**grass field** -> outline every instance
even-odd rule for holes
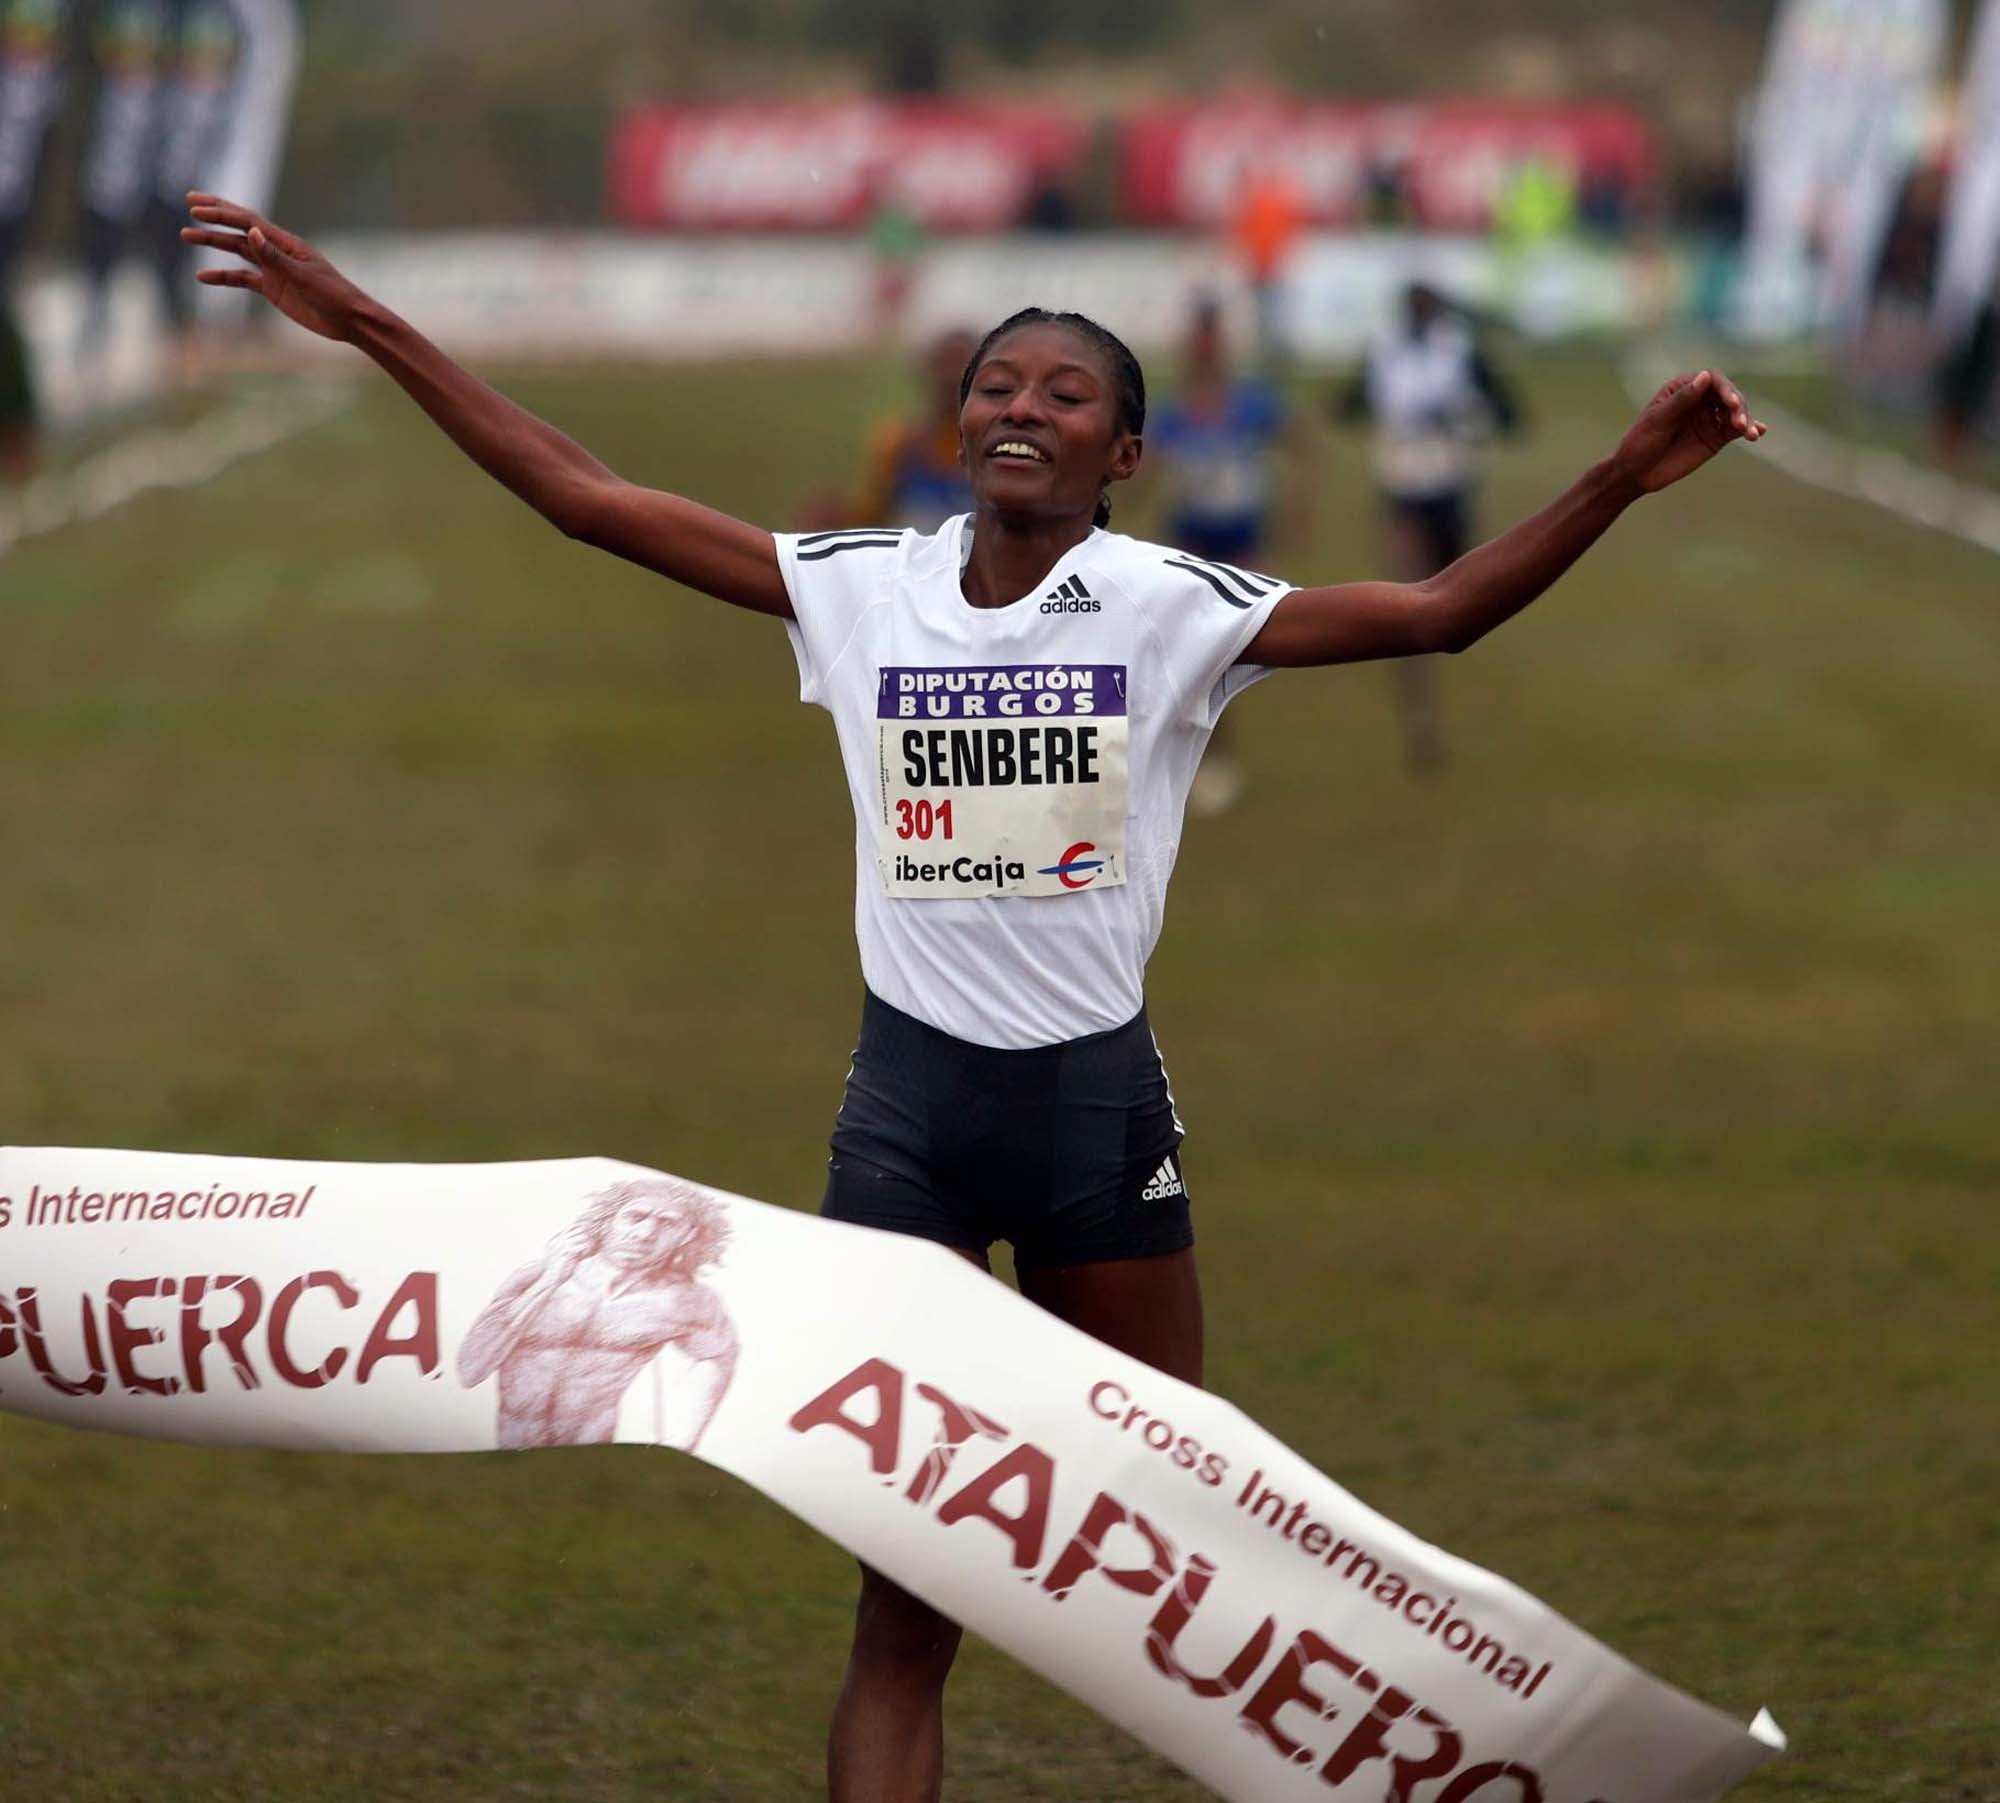
[[[1210,1304],[1211,1383],[1406,1526],[1512,1576],[1648,1667],[1742,1716],[1768,1702],[1795,1742],[1746,1798],[2000,1800],[2000,560],[1793,485],[1743,454],[1640,511],[1536,612],[1441,673],[1456,760],[1435,784],[1403,775],[1383,671],[1285,675],[1240,705],[1243,805],[1190,829],[1151,996],[1184,1116]],[[851,833],[829,722],[799,705],[782,634],[568,545],[470,472],[383,386],[341,419],[188,495],[159,495],[1,561],[0,1137],[342,1159],[619,1155],[795,1206],[813,1205],[859,997],[850,933]],[[0,1793],[28,1798],[800,1798],[812,1795],[851,1602],[846,1559],[756,1496],[692,1461],[632,1450],[430,1461],[206,1453],[0,1423]],[[884,375],[858,363],[538,379],[515,388],[623,469],[770,522],[844,461]],[[953,1688],[951,1798],[1191,1799],[1199,1789],[995,1653],[971,1647]],[[1611,366],[1580,354],[1532,367],[1535,436],[1497,465],[1488,514],[1519,512],[1608,445],[1626,412]],[[1377,554],[1357,445],[1338,445],[1315,551],[1278,561],[1292,574],[1372,574]]]

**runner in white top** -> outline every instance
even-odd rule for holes
[[[1373,460],[1389,533],[1389,573],[1402,582],[1422,582],[1462,557],[1472,542],[1470,525],[1483,445],[1491,434],[1511,434],[1519,428],[1519,411],[1511,390],[1489,363],[1467,323],[1453,314],[1442,294],[1425,282],[1409,286],[1399,326],[1373,344],[1360,374],[1336,406],[1341,420],[1374,422]],[[1430,775],[1442,768],[1447,755],[1434,669],[1426,659],[1408,658],[1391,665],[1407,764],[1413,775]]]
[[[1231,693],[1262,670],[1463,649],[1544,592],[1632,502],[1689,474],[1734,440],[1762,436],[1733,385],[1710,370],[1667,383],[1612,452],[1544,510],[1422,584],[1364,583],[1300,589],[1105,534],[1106,490],[1139,467],[1145,408],[1143,376],[1122,343],[1077,315],[1019,314],[988,335],[967,367],[960,427],[976,511],[932,539],[868,529],[783,539],[690,501],[625,482],[573,442],[471,377],[297,238],[233,203],[197,193],[186,238],[243,260],[200,279],[256,292],[300,325],[365,351],[479,464],[565,532],[729,603],[791,622],[807,695],[835,712],[857,812],[858,920],[870,993],[833,1157],[827,1210],[933,1236],[983,1262],[986,1240],[1012,1237],[1024,1291],[1085,1331],[1189,1381],[1200,1381],[1202,1325],[1172,1108],[1141,1008],[1130,1016],[1177,842],[1180,804],[1206,734]],[[877,1574],[865,1572],[852,1657],[829,1742],[831,1796],[880,1803],[939,1796],[943,1692],[959,1629]]]

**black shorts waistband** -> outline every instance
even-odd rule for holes
[[[1152,1033],[1145,1005],[1128,1022],[1079,1037],[1026,1048],[991,1047],[964,1040],[899,1009],[865,987],[860,1033],[860,1044],[932,1049],[941,1055],[993,1061],[996,1067],[1012,1066],[1024,1072],[1055,1061],[1136,1040],[1152,1045]]]

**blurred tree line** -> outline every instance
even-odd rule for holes
[[[1143,98],[1263,89],[1366,99],[1453,94],[1623,99],[1653,118],[1681,188],[1696,194],[1734,160],[1736,103],[1753,81],[1776,0],[1680,0],[1672,7],[1609,9],[1598,0],[1503,0],[1475,9],[1451,0],[891,0],[570,0],[302,0],[306,51],[280,207],[309,228],[596,224],[603,216],[606,129],[618,107],[644,98],[935,92],[1051,98],[1106,115]]]

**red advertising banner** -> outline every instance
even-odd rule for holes
[[[614,125],[609,151],[612,217],[623,225],[657,229],[727,231],[839,229],[864,223],[879,206],[892,205],[931,230],[985,232],[1018,223],[1038,189],[1075,169],[1090,135],[1087,122],[1060,108],[1006,104],[844,101],[823,103],[649,104],[629,109]]]
[[[1598,186],[1630,199],[1644,193],[1656,175],[1652,135],[1640,117],[1615,105],[1544,105],[1453,100],[1434,104],[1218,104],[1162,106],[1137,114],[1123,128],[1120,183],[1123,213],[1130,223],[1170,227],[1214,227],[1231,219],[1251,178],[1280,177],[1291,190],[1307,223],[1339,227],[1365,223],[1377,199],[1395,215],[1382,221],[1437,230],[1484,231],[1510,172],[1534,158],[1566,174],[1582,193]]]

